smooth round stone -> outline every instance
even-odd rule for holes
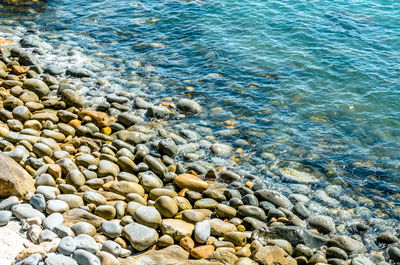
[[[164,235],[160,237],[157,243],[159,247],[167,247],[174,244],[174,240],[171,236],[167,235]]]
[[[139,208],[142,207],[144,207],[144,205],[140,203],[133,201],[132,201],[128,203],[126,209],[126,213],[129,215],[133,216],[135,211]]]
[[[53,255],[48,255],[50,256],[46,259],[44,264],[47,265],[58,265],[62,264],[63,265],[78,265],[78,264],[73,258],[65,256],[61,254],[57,254]]]
[[[257,219],[261,221],[264,221],[266,218],[265,212],[260,208],[255,206],[247,205],[243,205],[238,208],[238,213],[240,216],[247,217],[252,217]]]
[[[99,247],[94,238],[86,234],[80,234],[74,238],[76,244],[76,248],[79,249],[85,250],[91,253],[96,253],[98,250],[99,252]]]
[[[96,229],[92,224],[85,222],[78,222],[78,223],[73,224],[71,228],[75,235],[85,234],[90,236],[94,236],[96,233]]]
[[[194,208],[199,209],[205,209],[214,210],[218,204],[218,202],[213,199],[209,198],[204,198],[206,199],[201,199],[195,202],[194,207]]]
[[[56,197],[56,198],[65,202],[69,205],[70,209],[79,208],[80,206],[84,206],[84,203],[82,197],[79,196],[74,194],[61,194]],[[61,189],[60,185],[59,188]],[[64,185],[69,185],[67,184],[66,184]]]
[[[4,226],[7,225],[10,220],[12,215],[11,211],[1,210],[0,213],[0,226]]]
[[[152,173],[146,172],[142,172],[144,173],[139,173],[139,178],[140,182],[139,182],[144,188],[146,192],[150,192],[152,189],[157,188],[161,188],[163,187],[163,183],[162,180],[151,172]]]
[[[195,223],[200,222],[206,219],[206,217],[202,212],[194,210],[185,210],[182,214],[182,218],[183,220],[191,223]]]
[[[222,193],[224,192],[216,190],[208,189],[202,192],[203,198],[210,198],[216,200],[218,202],[226,201],[226,196]]]
[[[120,172],[119,166],[116,164],[110,161],[106,160],[101,160],[98,165],[98,168],[97,173],[99,177],[111,176],[116,177]]]
[[[230,219],[236,216],[237,212],[238,211],[234,208],[230,206],[223,204],[218,204],[216,207],[216,211],[215,211],[218,216],[222,218],[228,218]]]
[[[246,194],[246,195],[242,197],[242,200],[245,205],[247,205],[258,206],[259,204],[258,199],[252,194]]]
[[[119,179],[117,180],[123,180],[136,183],[139,183],[139,178],[134,175],[130,173],[126,172],[120,172],[117,178]]]
[[[15,206],[12,209],[13,214],[19,219],[21,220],[23,219],[27,219],[31,218],[38,217],[43,221],[45,218],[45,216],[39,211],[35,209],[31,208],[32,207],[28,204],[29,205],[23,204]]]
[[[91,165],[97,165],[97,163],[98,163],[96,159],[93,155],[89,154],[82,154],[76,158],[76,163],[78,166],[82,166],[87,168],[88,167]]]
[[[0,210],[9,210],[14,206],[19,204],[19,200],[18,197],[14,196],[11,196],[5,199],[0,202]]]
[[[229,200],[229,206],[230,206],[236,209],[243,205],[243,203],[241,199],[237,198],[233,198]]]
[[[130,242],[132,246],[135,250],[142,251],[157,243],[158,238],[158,234],[156,230],[146,226],[134,222],[127,225],[123,228],[123,236],[130,241]]]
[[[231,242],[236,246],[243,246],[245,245],[247,241],[246,234],[242,232],[238,232],[234,231],[236,232],[229,232],[224,235],[224,240]]]
[[[43,227],[46,229],[53,230],[53,228],[59,225],[62,225],[64,219],[63,218],[62,214],[58,213],[53,213],[46,218],[43,223]]]
[[[101,263],[98,257],[91,253],[87,251],[80,249],[78,249],[74,252],[73,257],[76,261],[77,261],[79,265],[101,265]]]
[[[41,194],[34,194],[30,199],[29,203],[31,204],[33,208],[42,212],[44,211],[46,206],[46,202],[44,196]]]
[[[36,183],[37,186],[51,186],[55,187],[56,185],[56,183],[53,177],[49,174],[42,174],[37,178]]]
[[[237,231],[237,230],[236,226],[230,223],[224,221],[220,219],[215,218],[210,220],[209,220],[211,227],[211,235],[216,236],[222,236],[226,233],[228,232]]]
[[[346,252],[343,250],[337,247],[329,247],[326,251],[326,256],[328,259],[333,258],[344,260],[347,260],[348,256]]]
[[[205,243],[210,236],[211,230],[211,226],[208,220],[203,220],[205,221],[198,222],[195,224],[194,231],[194,237],[197,243]]]
[[[84,176],[79,170],[75,169],[70,171],[69,172],[66,177],[66,179],[65,179],[67,183],[72,185],[77,188],[78,188],[84,185],[86,181],[85,177]]]
[[[298,244],[295,248],[292,256],[294,257],[298,257],[303,256],[307,258],[308,260],[313,254],[313,252],[311,248],[302,244]]]
[[[390,246],[387,250],[388,255],[391,260],[395,262],[400,262],[400,250],[399,248],[394,246]]]
[[[189,200],[183,197],[178,196],[174,196],[173,199],[177,205],[178,206],[178,210],[179,212],[182,211],[192,209],[192,206]]]
[[[24,259],[17,263],[15,264],[18,265],[37,265],[41,260],[42,262],[42,258],[41,254],[35,253],[37,254],[32,254],[32,255]]]
[[[107,241],[103,243],[101,250],[104,251],[105,251],[117,257],[120,255],[121,251],[121,246],[117,243],[113,241],[109,240],[107,240]]]
[[[173,199],[167,196],[161,196],[155,200],[155,206],[156,208],[163,217],[167,217],[168,218],[173,217],[177,214],[178,210],[178,207]]]
[[[59,131],[67,136],[72,135],[70,136],[75,136],[75,132],[76,132],[74,127],[71,126],[64,123],[59,123],[58,122],[57,127]]]
[[[308,218],[308,224],[312,227],[316,229],[320,232],[324,234],[328,234],[336,232],[335,223],[333,219],[331,217],[322,215],[316,215]]]
[[[63,213],[69,210],[69,206],[66,202],[59,200],[48,200],[46,204],[46,211],[48,214],[57,213]]]
[[[155,188],[151,190],[149,194],[149,198],[152,200],[156,200],[158,197],[163,196],[168,196],[172,198],[173,198],[179,195],[175,192],[175,191],[171,189],[161,188]]]
[[[33,145],[33,151],[37,156],[42,157],[46,156],[51,157],[52,157],[53,152],[51,148],[45,144],[41,143],[37,143]]]
[[[108,205],[101,205],[95,208],[94,214],[95,214],[107,220],[109,220],[113,219],[116,215],[116,211],[115,207]]]
[[[42,231],[39,236],[39,242],[41,243],[46,242],[50,242],[57,238],[57,235],[53,232],[47,229],[46,229]]]
[[[107,221],[101,225],[101,228],[104,234],[109,237],[112,238],[116,238],[120,236],[121,236],[122,230],[122,226],[115,222]]]
[[[134,216],[135,220],[139,223],[155,229],[161,224],[161,216],[159,212],[153,207],[146,206],[138,208],[134,213]]]
[[[83,199],[88,203],[92,203],[98,206],[106,204],[107,202],[106,198],[101,194],[97,192],[91,191],[86,191],[83,196]]]
[[[58,246],[58,251],[63,254],[67,256],[70,256],[76,249],[76,243],[73,237],[67,236],[68,237],[64,237],[60,242]]]
[[[160,154],[164,155],[164,154],[170,157],[171,157],[175,156],[178,152],[178,149],[175,143],[171,138],[166,138],[168,139],[163,139],[159,142],[158,146],[158,150],[160,153]]]
[[[226,156],[232,153],[232,147],[228,145],[219,143],[215,143],[211,145],[210,149],[213,153],[217,155]]]
[[[140,195],[136,193],[130,193],[126,195],[126,201],[131,202],[135,202],[139,203],[143,205],[147,205],[147,203],[145,199]]]
[[[53,232],[57,234],[58,237],[62,239],[63,238],[67,236],[74,237],[75,237],[75,235],[71,228],[67,227],[63,225],[58,225],[53,228]]]

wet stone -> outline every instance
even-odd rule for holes
[[[309,217],[308,222],[308,223],[311,227],[315,228],[320,232],[326,234],[328,234],[336,232],[335,223],[333,219],[331,217],[327,216],[320,215],[317,215]]]

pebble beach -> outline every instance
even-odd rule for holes
[[[336,264],[341,265],[400,264],[400,251],[398,206],[382,200],[380,209],[371,209],[372,200],[357,193],[353,194],[335,182],[319,185],[320,177],[300,168],[286,167],[274,168],[279,176],[269,175],[274,182],[269,181],[241,165],[241,161],[258,155],[251,151],[248,142],[238,135],[231,143],[222,137],[229,134],[236,123],[233,119],[225,122],[227,129],[216,136],[211,129],[195,119],[210,113],[204,101],[199,102],[191,93],[155,98],[141,91],[113,89],[113,79],[107,79],[80,63],[85,54],[72,50],[65,56],[59,56],[52,46],[32,32],[18,33],[13,29],[0,26],[0,264],[34,265],[42,264],[91,265],[166,264],[219,265]],[[68,63],[69,67],[57,66],[56,61]],[[157,82],[153,80],[153,88],[162,89]]]

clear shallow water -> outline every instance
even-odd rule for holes
[[[311,173],[324,181],[322,186],[332,183],[343,185],[348,191],[373,199],[367,205],[391,214],[391,206],[400,206],[400,66],[400,4],[395,1],[295,1],[225,1],[186,1],[118,0],[114,1],[58,0],[30,8],[3,7],[0,11],[0,25],[20,26],[37,30],[40,36],[65,55],[70,48],[84,51],[88,58],[84,65],[117,84],[116,89],[136,90],[151,98],[186,95],[197,99],[206,110],[205,114],[184,120],[212,128],[216,136],[227,142],[240,138],[246,139],[251,145],[244,150],[251,155],[238,162],[242,167],[267,178],[277,173],[278,168],[289,166]],[[238,123],[231,128],[227,120],[233,120]],[[226,136],[226,131],[233,131],[232,136]]]

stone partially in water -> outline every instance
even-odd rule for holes
[[[287,180],[292,181],[299,183],[315,183],[320,182],[320,180],[309,173],[301,171],[291,168],[283,168],[279,170],[283,178]]]
[[[263,227],[253,232],[252,236],[252,240],[257,239],[258,241],[267,243],[271,239],[284,239],[290,242],[294,246],[301,244],[305,245],[311,248],[319,248],[325,244],[329,238],[310,231],[308,229],[292,226],[294,227],[284,226],[278,227]]]

